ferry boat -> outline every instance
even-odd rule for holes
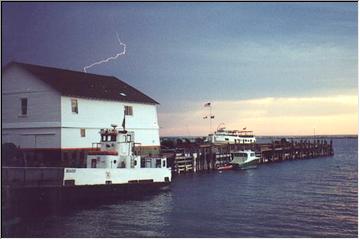
[[[241,169],[245,169],[252,168],[256,167],[259,162],[259,157],[257,157],[254,151],[250,150],[241,150],[243,151],[239,151],[232,153],[231,154],[231,159],[230,163],[234,168]]]
[[[97,145],[96,150],[89,152],[87,156],[87,168],[65,168],[64,179],[64,186],[74,185],[76,186],[85,185],[122,184],[130,184],[146,182],[155,184],[160,183],[168,184],[171,180],[171,169],[167,167],[167,159],[159,157],[149,157],[141,159],[141,157],[134,154],[134,149],[135,145],[134,140],[134,132],[129,132],[125,130],[120,130],[116,129],[116,125],[112,125],[113,129],[101,129],[100,133],[101,137],[101,141],[95,145]]]
[[[221,127],[223,128],[218,128],[213,134],[209,134],[208,137],[208,141],[212,143],[224,143],[237,144],[235,143],[242,144],[249,144],[256,143],[256,139],[253,133],[253,131],[249,131],[244,128],[243,130],[225,130],[225,127]]]
[[[88,153],[86,168],[23,167],[3,167],[3,184],[6,188],[6,201],[13,204],[14,206],[18,206],[29,203],[37,203],[36,206],[42,206],[39,202],[54,204],[61,202],[75,202],[104,201],[116,198],[123,198],[141,196],[146,193],[155,192],[168,188],[172,180],[171,169],[167,165],[167,159],[163,157],[150,157],[142,158],[134,154],[134,132],[129,132],[124,129],[119,131],[114,124],[111,129],[101,129],[100,134],[101,140],[92,151]]]

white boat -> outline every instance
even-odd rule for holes
[[[241,150],[243,151],[239,151],[232,153],[231,154],[231,159],[230,164],[236,168],[245,169],[256,167],[259,161],[259,157],[257,157],[254,151],[250,150]]]
[[[100,143],[96,143],[96,150],[89,152],[87,158],[87,168],[65,168],[64,177],[64,186],[74,185],[76,186],[85,185],[124,184],[145,183],[163,183],[167,184],[171,182],[171,169],[167,167],[167,159],[163,157],[149,157],[141,159],[141,157],[134,154],[134,134],[135,133],[117,129],[115,124],[112,129],[101,129],[100,133],[101,139]]]
[[[256,143],[256,139],[253,133],[253,131],[241,130],[225,130],[225,127],[221,127],[223,128],[218,128],[213,134],[209,134],[208,137],[208,141],[212,143],[217,143],[244,144],[249,144]]]

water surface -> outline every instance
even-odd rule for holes
[[[163,192],[153,196],[146,196],[141,199],[116,202],[93,206],[77,206],[54,214],[35,214],[19,219],[9,230],[9,236],[24,237],[355,237],[357,237],[357,210],[357,139],[334,139],[335,156],[315,159],[286,161],[281,163],[264,164],[255,169],[244,171],[215,172],[176,176],[173,180],[171,191]]]

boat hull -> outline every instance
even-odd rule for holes
[[[221,171],[226,170],[232,170],[234,168],[233,165],[228,165],[226,166],[222,166],[217,168],[217,170]]]
[[[258,163],[258,159],[254,160],[246,162],[239,164],[233,164],[234,168],[235,169],[244,170],[252,168],[256,168]]]
[[[2,196],[7,209],[8,209],[13,213],[10,215],[21,215],[35,208],[41,210],[58,208],[65,206],[85,205],[95,203],[101,203],[112,202],[120,200],[140,199],[146,196],[169,190],[170,182],[142,182],[138,183],[116,184],[101,185],[59,186],[10,187],[8,186],[2,189]]]

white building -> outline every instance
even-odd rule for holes
[[[159,128],[157,116],[157,102],[124,82],[112,76],[106,76],[14,62],[7,65],[2,71],[2,143],[13,143],[21,148],[26,154],[28,160],[41,161],[47,165],[67,165],[72,164],[81,165],[85,163],[86,152],[92,148],[92,144],[100,141],[99,129],[109,128],[111,124],[116,124],[121,128],[125,112],[126,129],[135,132],[135,142],[138,143],[137,151],[143,154],[151,153],[156,154],[160,152],[159,133]]]

